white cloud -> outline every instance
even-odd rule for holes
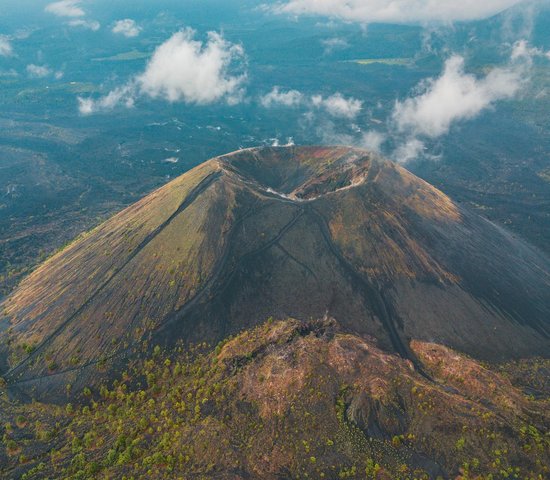
[[[523,39],[514,43],[512,50],[511,60],[515,61],[523,59],[529,61],[536,57],[545,57],[550,59],[550,51],[546,52],[540,48],[530,46],[527,40]]]
[[[54,71],[46,65],[42,65],[30,64],[26,68],[27,74],[32,78],[43,78],[53,76],[56,80],[60,80],[65,74],[61,71]]]
[[[83,17],[87,14],[81,6],[81,0],[61,0],[49,4],[46,6],[45,11],[61,17],[65,17],[72,18],[72,20],[68,21],[68,25],[72,27],[78,27],[88,29],[92,31],[98,31],[101,26],[99,22],[95,20],[88,20],[78,17]]]
[[[3,35],[0,35],[0,56],[11,56],[13,53],[13,49],[10,41],[9,38]]]
[[[357,138],[350,134],[348,130],[340,125],[336,125],[334,121],[329,117],[324,116],[322,117],[306,117],[307,121],[304,125],[308,132],[308,136],[313,134],[318,138],[322,144],[339,145],[353,145]]]
[[[171,102],[182,101],[186,103],[207,104],[225,99],[230,104],[236,103],[242,98],[242,85],[246,78],[245,74],[234,74],[230,73],[233,66],[244,58],[244,51],[241,46],[227,41],[218,33],[209,31],[206,43],[194,39],[195,31],[191,29],[186,29],[175,34],[168,40],[156,49],[143,74],[137,78],[141,91],[153,98],[163,98]]]
[[[371,151],[376,152],[380,152],[382,145],[386,140],[386,136],[382,132],[374,131],[375,130],[364,133],[362,137],[361,142],[361,146]]]
[[[318,108],[324,108],[331,116],[350,119],[355,118],[362,108],[362,102],[359,100],[351,97],[346,99],[341,93],[336,93],[331,96],[324,98],[319,95],[313,96],[311,100],[313,105]]]
[[[136,93],[135,90],[135,85],[129,84],[115,89],[105,96],[97,100],[86,98],[78,97],[79,111],[82,115],[88,115],[104,111],[110,110],[122,103],[126,108],[130,108],[134,106]]]
[[[276,106],[291,107],[303,106],[310,109],[309,113],[311,116],[311,110],[317,109],[321,109],[325,111],[331,116],[341,118],[351,119],[355,118],[362,108],[362,102],[352,97],[346,98],[338,92],[328,97],[324,97],[320,95],[307,96],[297,90],[280,91],[280,87],[276,86],[268,93],[260,97],[260,104],[266,108],[271,108]]]
[[[302,93],[296,90],[290,90],[283,93],[277,85],[271,91],[260,98],[260,103],[266,108],[270,108],[275,106],[294,107],[299,106],[303,101],[304,97]]]
[[[415,158],[425,150],[425,144],[428,139],[436,139],[448,133],[454,123],[475,118],[485,110],[492,107],[496,102],[513,98],[522,92],[529,82],[534,57],[546,56],[545,52],[540,49],[529,46],[527,41],[521,40],[512,45],[509,63],[502,67],[493,68],[484,76],[479,77],[464,71],[464,57],[452,55],[445,63],[442,74],[437,78],[432,78],[423,82],[416,88],[420,93],[401,102],[396,102],[389,125],[390,136],[401,141],[392,156],[398,161],[405,162]]]
[[[281,141],[280,139],[276,137],[277,138],[271,138],[263,142],[264,144],[268,144],[272,146],[273,147],[277,147],[281,146]],[[293,137],[287,137],[286,142],[283,146],[294,146],[295,144]]]
[[[0,70],[0,77],[17,77],[18,75],[17,71],[13,70],[15,69],[12,69],[8,70]]]
[[[84,11],[80,5],[80,0],[60,0],[47,5],[45,9],[48,12],[58,16],[67,17],[80,17],[85,15]]]
[[[498,100],[511,98],[518,93],[524,83],[523,69],[514,67],[494,68],[485,77],[479,78],[464,72],[464,58],[456,54],[446,61],[443,73],[439,78],[426,81],[424,85],[424,93],[401,102],[397,102],[393,114],[393,119],[399,131],[435,138],[445,134],[449,131],[452,123],[457,121],[471,119]]]
[[[334,38],[325,39],[320,42],[324,47],[324,54],[326,55],[330,54],[336,50],[344,49],[349,47],[348,42],[344,39],[337,37],[332,37]]]
[[[123,86],[115,89],[105,96],[95,100],[90,98],[78,98],[80,114],[91,114],[99,111],[111,109],[118,105],[133,106],[138,96],[145,95],[154,98],[160,98],[168,101],[202,105],[223,101],[233,105],[242,99],[246,75],[243,71],[244,51],[241,46],[228,42],[217,32],[209,32],[205,43],[194,39],[196,31],[187,28],[175,34],[155,50],[143,73],[132,79]],[[233,73],[236,68],[241,73]]]
[[[29,64],[26,68],[27,73],[32,77],[37,78],[43,78],[49,76],[52,72],[48,66],[42,65],[43,66],[33,64]]]
[[[459,2],[454,0],[316,0],[288,0],[278,4],[274,7],[276,12],[298,15],[319,15],[362,23],[374,23],[378,22],[393,23],[419,23],[465,21],[487,18],[523,1],[524,0],[463,0]]]
[[[425,149],[425,144],[417,138],[413,137],[405,140],[405,142],[398,146],[392,155],[394,160],[400,163],[406,163],[418,157]]]
[[[125,19],[116,21],[112,29],[112,33],[121,34],[129,38],[138,36],[141,30],[141,28],[137,25],[135,21],[131,19]]]
[[[98,21],[92,20],[75,19],[68,22],[69,26],[76,27],[80,27],[91,30],[92,31],[97,31],[101,28],[101,24]]]
[[[88,20],[78,17],[83,17],[87,14],[81,6],[81,0],[59,0],[61,1],[51,3],[46,6],[45,11],[61,17],[73,18],[67,24],[72,27],[76,27],[85,28],[94,32],[96,32],[101,28],[101,24],[95,20]]]
[[[97,102],[90,98],[77,97],[79,112],[83,115],[90,115],[100,110],[99,106],[97,106]]]

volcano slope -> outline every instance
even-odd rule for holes
[[[61,251],[34,271],[2,305],[0,351],[2,375],[12,390],[40,399],[62,398],[69,387],[75,392],[97,385],[125,366],[128,360],[155,345],[169,346],[178,340],[212,343],[272,317],[305,320],[331,315],[346,331],[375,339],[383,350],[394,352],[421,367],[409,344],[413,340],[442,344],[483,360],[505,360],[550,352],[550,260],[541,253],[490,222],[460,207],[438,190],[399,167],[366,151],[344,147],[282,147],[244,150],[209,160],[134,204]]]

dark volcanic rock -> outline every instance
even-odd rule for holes
[[[2,304],[2,313],[12,323],[1,339],[5,379],[13,388],[42,398],[62,395],[68,383],[75,389],[96,384],[145,348],[155,344],[169,345],[177,340],[213,342],[271,317],[307,320],[329,314],[347,331],[374,337],[381,347],[417,362],[409,347],[410,339],[441,343],[482,359],[497,360],[548,353],[550,345],[550,261],[546,256],[488,221],[461,208],[442,193],[400,167],[362,150],[340,147],[285,147],[244,150],[208,161],[134,204],[45,262]]]

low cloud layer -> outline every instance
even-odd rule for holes
[[[512,49],[511,60],[515,61],[523,59],[533,59],[539,57],[545,57],[550,60],[550,51],[545,51],[540,48],[530,46],[526,40],[520,40],[514,44],[513,51]]]
[[[331,116],[349,119],[355,118],[359,113],[362,107],[362,102],[352,97],[346,99],[340,92],[325,98],[320,95],[313,96],[311,100],[313,104],[316,108],[324,108]]]
[[[353,119],[358,115],[362,108],[362,102],[352,97],[346,98],[340,93],[336,93],[328,97],[324,97],[320,95],[307,96],[296,90],[281,91],[280,87],[276,86],[268,93],[260,97],[260,103],[264,108],[281,107],[288,107],[290,108],[302,106],[311,110],[322,109],[331,116],[338,118]]]
[[[131,19],[125,19],[116,21],[111,31],[116,34],[120,34],[128,38],[137,37],[142,29],[137,25],[135,21]]]
[[[8,57],[9,56],[13,55],[13,49],[10,41],[8,37],[0,35],[0,56]]]
[[[79,27],[91,30],[92,31],[98,31],[101,27],[101,25],[98,21],[92,20],[76,19],[68,22],[68,25],[74,27]]]
[[[79,109],[82,114],[91,114],[99,111],[111,109],[119,105],[131,107],[139,96],[145,95],[151,98],[157,98],[172,102],[183,102],[189,104],[205,105],[217,102],[238,103],[242,98],[246,74],[243,70],[245,57],[243,48],[224,39],[219,33],[209,31],[206,41],[195,40],[196,32],[191,29],[185,29],[175,34],[155,50],[143,73],[132,79],[125,85],[114,90],[100,99],[79,98]]]
[[[475,118],[500,101],[514,98],[522,92],[528,84],[534,57],[547,55],[544,51],[529,46],[528,42],[524,40],[515,43],[512,48],[508,65],[491,69],[484,77],[465,72],[465,61],[462,56],[454,55],[447,59],[440,77],[424,80],[415,89],[416,94],[402,101],[396,101],[393,111],[388,122],[388,137],[380,132],[369,132],[364,136],[365,144],[369,143],[374,147],[380,148],[387,138],[391,137],[397,145],[392,155],[396,161],[406,162],[421,155],[426,148],[426,141],[436,139],[446,135],[455,124]]]
[[[45,11],[61,17],[81,17],[85,15],[85,11],[81,8],[79,0],[61,0],[49,4],[46,6]]]
[[[54,71],[46,65],[42,65],[30,64],[26,66],[26,70],[29,77],[34,78],[44,78],[52,76],[59,81],[63,76],[63,71]]]
[[[324,48],[324,55],[328,55],[332,53],[337,50],[342,50],[348,48],[349,46],[348,42],[344,38],[334,37],[326,39],[320,41]]]
[[[182,101],[186,103],[205,104],[213,103],[224,99],[231,103],[237,102],[241,96],[241,88],[245,78],[244,74],[231,75],[230,71],[233,64],[244,59],[244,49],[239,45],[233,44],[225,40],[219,33],[209,31],[206,43],[194,39],[195,31],[190,28],[175,34],[167,41],[157,48],[147,66],[146,70],[138,79],[142,91],[153,98],[162,98],[171,102]]]
[[[385,135],[383,133],[376,131],[369,131],[362,135],[360,143],[360,146],[374,152],[380,152],[382,146],[386,139]]]
[[[439,78],[430,80],[425,83],[425,92],[415,97],[396,103],[393,117],[399,131],[435,138],[447,133],[454,122],[473,118],[496,101],[513,97],[520,89],[522,85],[522,70],[518,68],[494,68],[484,77],[480,78],[464,72],[464,58],[456,54],[446,61],[443,73]]]
[[[279,13],[286,13],[296,15],[320,15],[350,21],[362,23],[423,23],[440,22],[447,23],[455,21],[477,20],[490,17],[512,6],[522,2],[524,0],[464,0],[460,2],[453,0],[312,0],[288,0],[278,4],[274,9]]]
[[[13,69],[5,70],[0,69],[0,77],[11,77],[13,78],[18,76],[19,75],[16,70]]]
[[[67,18],[66,24],[71,27],[87,29],[96,32],[101,28],[101,24],[97,21],[84,18],[86,13],[81,6],[81,0],[61,0],[48,4],[44,10],[57,16]]]
[[[78,97],[79,111],[82,115],[88,115],[102,111],[110,110],[120,105],[130,108],[134,106],[136,93],[134,85],[129,84],[115,89],[108,94],[96,100],[89,98]]]
[[[49,76],[52,72],[48,66],[42,65],[29,64],[28,66],[27,64],[26,70],[29,76],[35,78],[43,78]]]
[[[304,95],[300,92],[296,90],[281,91],[279,86],[275,86],[270,93],[264,95],[260,98],[260,102],[262,106],[266,108],[270,108],[278,106],[291,107],[296,107],[302,104],[304,100]]]

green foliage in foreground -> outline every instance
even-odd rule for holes
[[[442,391],[415,373],[399,358],[388,372],[374,372],[368,396],[362,383],[369,374],[352,364],[347,371],[330,363],[359,355],[382,362],[387,358],[373,348],[367,354],[359,350],[369,345],[353,336],[326,332],[326,324],[305,329],[293,321],[269,323],[209,349],[204,346],[178,350],[170,356],[157,347],[149,359],[138,362],[110,386],[87,392],[91,399],[87,405],[2,405],[3,451],[0,455],[1,478],[97,479],[188,478],[287,478],[426,479],[447,476],[462,479],[543,479],[548,474],[550,435],[531,423],[542,416],[520,413],[512,422],[506,410],[494,412],[457,393]],[[547,408],[545,401],[530,400],[533,411]],[[459,408],[468,413],[461,419],[456,414]],[[386,382],[379,391],[374,388]]]

